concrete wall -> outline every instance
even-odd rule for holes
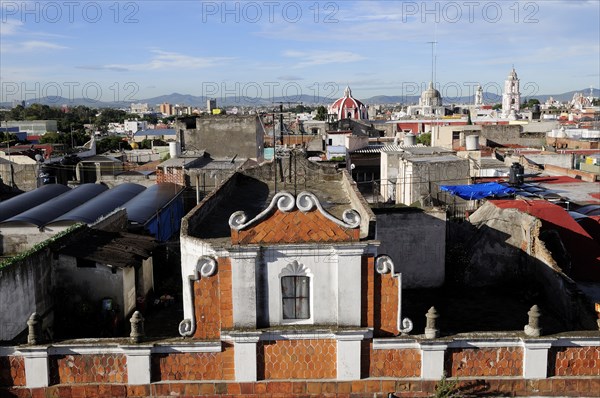
[[[51,323],[52,316],[51,311],[53,304],[50,293],[51,289],[51,269],[49,265],[51,260],[51,253],[49,249],[45,248],[30,256],[5,268],[0,268],[0,341],[13,339],[27,328],[27,320],[34,311],[44,318],[44,324]]]
[[[484,125],[482,127],[480,141],[484,146],[492,146],[512,144],[517,144],[529,147],[540,147],[545,144],[546,139],[545,132],[524,132],[524,127],[521,125]]]
[[[135,303],[135,274],[131,268],[117,268],[114,274],[111,268],[102,264],[96,264],[95,268],[85,268],[77,267],[77,263],[76,258],[70,256],[60,255],[53,268],[52,277],[55,287],[63,289],[72,292],[74,297],[79,297],[94,304],[99,304],[103,298],[108,297],[113,299],[113,304],[119,306],[120,310],[120,316],[123,317],[131,310],[131,298],[127,296],[133,287],[134,295],[133,300]]]
[[[37,165],[27,164],[17,164],[0,162],[0,175],[5,185],[10,186],[12,181],[13,190],[27,192],[37,188],[37,183],[36,179],[38,167]],[[11,174],[11,165],[12,167],[12,177]]]
[[[37,226],[29,225],[10,225],[6,224],[0,226],[0,250],[3,255],[16,254],[24,252],[30,249],[35,245],[40,243],[50,238],[60,232],[64,231],[64,227],[53,228],[40,231]]]
[[[441,286],[444,282],[445,278],[446,217],[446,212],[441,209],[431,209],[424,212],[418,209],[383,209],[376,209],[377,225],[376,239],[381,242],[378,252],[389,255],[395,263],[396,272],[402,272],[402,288],[428,288]]]
[[[237,155],[237,159],[262,159],[264,146],[264,136],[258,118],[254,116],[215,115],[196,119],[195,129],[186,129],[181,122],[177,127],[178,141],[182,143],[182,150],[205,150],[213,158],[231,158]]]
[[[475,286],[483,286],[501,283],[509,284],[513,281],[534,280],[544,289],[545,298],[552,304],[553,309],[567,323],[567,327],[574,329],[595,327],[593,308],[573,281],[563,273],[553,255],[546,246],[544,240],[540,238],[541,220],[515,209],[500,209],[488,202],[470,216],[469,222],[478,227],[471,237],[467,234],[461,234],[465,242],[468,242],[469,263],[464,272],[465,284]]]

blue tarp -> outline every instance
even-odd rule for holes
[[[515,193],[514,189],[495,182],[490,183],[485,183],[469,185],[445,186],[440,186],[441,191],[446,191],[463,199],[468,200],[474,200],[486,198],[492,196],[503,196]]]

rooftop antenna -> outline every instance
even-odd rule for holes
[[[436,59],[435,52],[435,46],[437,43],[437,41],[433,40],[435,41],[426,42],[430,44],[431,44],[431,57],[432,55],[431,64],[431,82],[434,83],[435,83],[435,57]]]

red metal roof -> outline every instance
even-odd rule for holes
[[[570,216],[566,210],[559,206],[544,200],[490,200],[490,202],[499,208],[504,209],[516,209],[520,211],[534,216],[542,221],[542,228],[549,230],[556,230],[560,236],[562,242],[571,257],[571,265],[572,269],[570,274],[577,279],[586,280],[600,281],[600,244],[577,222]]]

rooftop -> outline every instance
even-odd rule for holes
[[[307,191],[313,193],[318,199],[323,209],[341,221],[343,212],[354,207],[351,203],[356,203],[351,197],[357,194],[349,191],[347,185],[349,177],[344,173],[333,168],[314,164],[300,156],[291,162],[284,158],[283,182],[278,169],[279,178],[275,181],[275,163],[267,163],[236,173],[203,201],[200,206],[187,215],[188,225],[188,234],[194,237],[209,240],[211,244],[224,245],[229,245],[231,240],[231,228],[229,224],[229,218],[234,212],[243,211],[249,221],[268,207],[276,193],[285,191],[297,196],[300,192]],[[287,167],[291,164],[292,168]]]

